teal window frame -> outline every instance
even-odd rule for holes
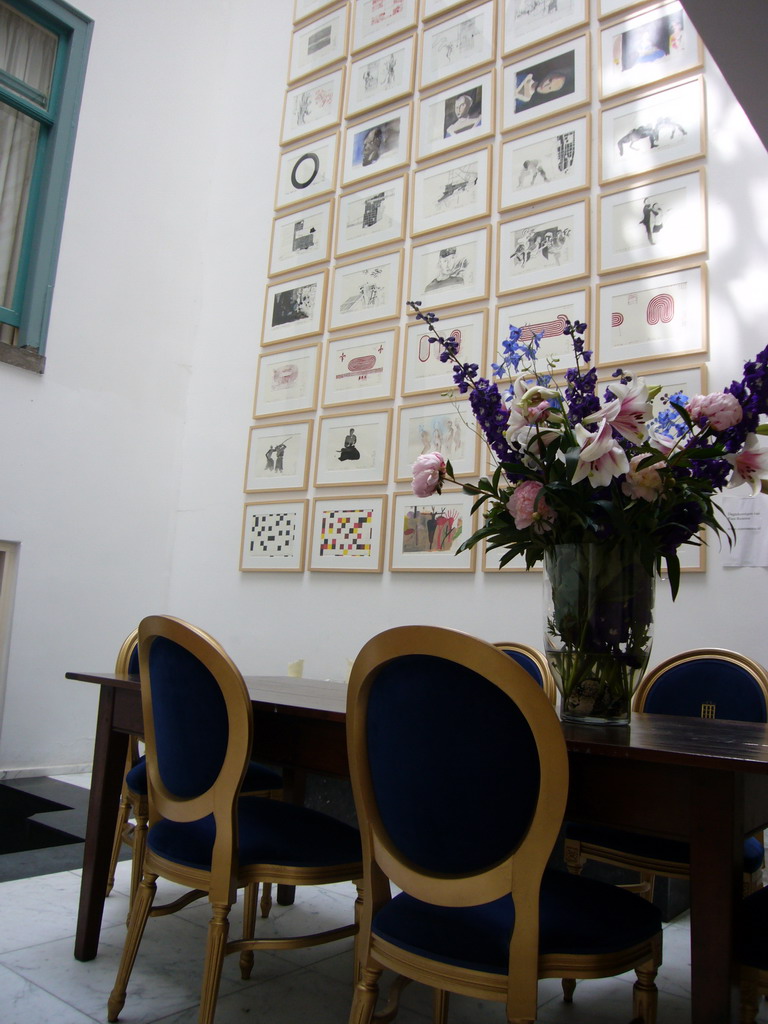
[[[18,88],[6,89],[0,76],[0,100],[38,122],[40,130],[30,188],[12,307],[0,307],[0,323],[9,325],[15,332],[14,343],[0,342],[0,361],[43,373],[46,344],[78,118],[94,21],[62,0],[3,0],[6,4],[56,35],[58,43],[48,108],[44,110]]]

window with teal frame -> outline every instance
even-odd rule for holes
[[[62,0],[0,0],[0,361],[43,373],[45,362],[45,345],[76,129],[93,22]]]

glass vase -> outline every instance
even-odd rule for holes
[[[558,545],[545,555],[544,564],[544,650],[561,697],[561,720],[586,724],[629,725],[632,697],[648,663],[651,649],[655,587],[655,576],[643,566],[629,547],[596,543]]]

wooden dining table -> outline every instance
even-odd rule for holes
[[[768,725],[635,713],[629,727],[562,724],[571,766],[567,819],[628,828],[690,843],[691,967],[691,1018],[694,1024],[724,1024],[738,1021],[738,978],[733,959],[734,915],[741,898],[743,836],[768,825]],[[139,678],[105,673],[66,672],[66,678],[100,685],[100,693],[74,957],[86,961],[96,956],[129,733],[143,734]],[[289,798],[302,799],[301,779],[306,772],[348,777],[345,729],[346,685],[329,681],[270,676],[246,677],[254,714],[255,753],[259,760],[284,767]]]

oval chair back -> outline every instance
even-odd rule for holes
[[[554,706],[557,696],[557,690],[552,673],[544,655],[534,647],[525,644],[514,642],[498,642],[493,645],[509,656],[528,672],[543,689]]]

